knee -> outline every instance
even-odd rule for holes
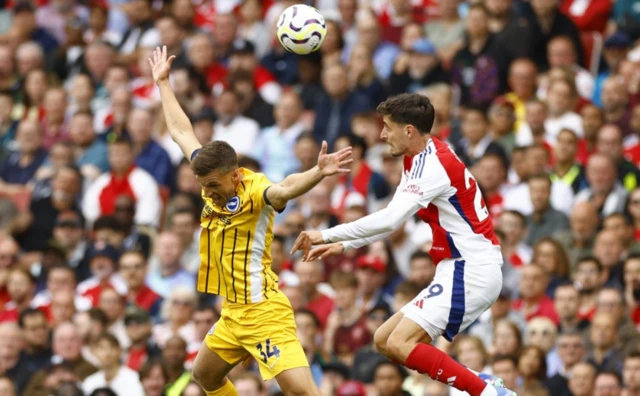
[[[386,349],[384,354],[389,358],[399,362],[404,362],[409,354],[411,345],[407,340],[403,339],[394,333],[392,333],[388,338],[386,344]]]
[[[218,389],[224,385],[225,378],[224,376],[220,377],[214,372],[208,372],[202,365],[198,365],[196,360],[193,367],[192,374],[193,380],[201,386],[204,390],[208,391],[212,391]]]

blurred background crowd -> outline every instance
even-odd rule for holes
[[[220,300],[195,293],[201,209],[200,188],[179,149],[169,138],[147,59],[154,46],[165,45],[176,58],[170,80],[200,142],[226,140],[241,154],[240,165],[266,174],[272,183],[315,166],[320,140],[327,140],[332,151],[351,144],[354,158],[350,175],[327,179],[276,217],[273,266],[296,312],[298,332],[319,387],[330,396],[448,396],[457,392],[383,359],[372,344],[374,330],[431,282],[436,269],[428,253],[432,231],[419,219],[409,221],[386,240],[323,262],[304,263],[287,254],[294,238],[304,229],[322,229],[357,219],[386,205],[399,182],[403,165],[378,138],[382,126],[374,108],[388,96],[405,92],[424,92],[436,106],[436,121],[431,134],[449,143],[478,180],[504,252],[504,286],[494,306],[451,344],[439,339],[435,343],[472,370],[493,372],[520,395],[640,396],[640,24],[640,2],[633,0],[308,0],[326,16],[328,32],[321,50],[309,56],[286,53],[274,37],[276,19],[291,0],[2,0],[0,20],[0,395],[203,396],[188,372],[200,344],[219,316]],[[277,395],[278,387],[261,381],[251,361],[233,370],[231,377],[241,396]]]

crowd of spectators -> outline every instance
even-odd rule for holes
[[[170,82],[201,143],[225,139],[240,153],[240,166],[264,172],[273,183],[315,166],[321,139],[333,150],[353,146],[351,175],[328,178],[275,218],[272,265],[294,308],[298,333],[318,385],[329,396],[447,396],[458,392],[382,358],[371,341],[376,328],[430,284],[436,269],[429,255],[431,231],[420,219],[411,219],[385,241],[320,262],[302,262],[288,253],[294,238],[304,229],[322,229],[357,219],[386,205],[401,177],[402,159],[392,157],[379,138],[381,125],[374,108],[387,97],[408,91],[428,95],[437,110],[432,136],[447,142],[471,171],[480,186],[504,253],[503,288],[496,303],[451,344],[441,339],[435,343],[472,370],[492,372],[520,395],[640,396],[640,37],[640,4],[635,0],[308,0],[326,16],[327,34],[320,51],[304,57],[286,52],[275,39],[275,21],[284,8],[299,2],[288,0],[4,0],[0,12],[0,395],[204,396],[189,371],[200,344],[218,318],[221,300],[194,291],[199,264],[200,188],[180,150],[169,138],[147,59],[155,46],[164,45],[176,56]],[[277,395],[277,385],[260,381],[255,364],[248,360],[229,374],[241,396]]]

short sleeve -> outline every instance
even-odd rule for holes
[[[249,191],[250,200],[254,210],[260,210],[266,206],[272,206],[266,195],[267,191],[273,184],[264,174],[260,173],[255,173],[250,179],[245,181],[245,183],[249,183],[249,186],[245,186]],[[284,208],[281,208],[276,211],[280,212],[284,210]]]
[[[408,199],[426,208],[437,196],[444,194],[451,185],[450,180],[445,170],[437,159],[431,156],[427,156],[422,166],[415,164],[420,167],[414,172],[407,176],[403,184],[397,189],[396,196],[401,199]]]

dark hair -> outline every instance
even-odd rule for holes
[[[89,316],[90,320],[99,322],[105,328],[108,324],[109,320],[106,314],[102,309],[98,308],[92,308],[87,311],[87,313]]]
[[[317,141],[311,132],[307,131],[306,131],[304,132],[303,132],[296,138],[295,143],[297,144],[305,140],[310,140],[314,142],[315,143],[317,143]]]
[[[529,177],[527,182],[529,183],[534,180],[544,180],[548,185],[550,189],[552,187],[552,183],[550,178],[548,174],[541,172],[542,173],[537,173],[532,175]]]
[[[317,315],[312,311],[308,309],[304,308],[300,309],[295,312],[295,316],[300,315],[306,315],[312,318],[313,321],[317,329],[321,327],[321,323]]]
[[[556,259],[557,263],[556,267],[552,275],[554,275],[559,278],[565,278],[569,276],[570,272],[570,261],[565,248],[555,239],[551,237],[547,236],[540,239],[536,242],[533,248],[533,252],[532,261],[536,262],[535,261],[539,253],[538,252],[539,246],[544,243],[548,243],[552,245],[554,249],[554,258]]]
[[[337,287],[341,287],[358,288],[358,280],[353,272],[343,271],[334,271],[330,277],[329,283],[334,289]]]
[[[351,133],[344,135],[337,139],[346,139],[349,145],[353,148],[360,148],[362,157],[364,157],[366,153],[367,149],[367,145],[365,140],[361,137],[358,136]]]
[[[237,84],[242,82],[246,82],[251,83],[252,87],[255,89],[253,74],[243,69],[233,71],[227,78],[227,81],[232,90],[235,90]]]
[[[78,388],[78,385],[70,381],[65,381],[58,385],[56,389],[53,394],[53,396],[85,396],[81,389]]]
[[[258,161],[251,157],[243,155],[238,156],[238,167],[241,167],[246,168],[250,170],[255,170],[256,172],[260,172],[261,168],[260,164]]]
[[[594,263],[596,266],[599,273],[601,273],[603,269],[603,266],[599,259],[598,259],[594,256],[583,256],[577,260],[576,265],[575,264],[576,270],[581,264],[586,263]]]
[[[428,134],[432,129],[435,117],[435,110],[429,99],[425,96],[413,93],[414,94],[407,94],[398,95],[390,98],[381,103],[375,111],[382,116],[389,116],[389,119],[395,123],[414,126],[421,134]]]
[[[524,216],[521,212],[514,210],[506,210],[502,212],[501,215],[507,214],[512,215],[518,218],[521,223],[522,227],[526,228],[527,222],[526,216]]]
[[[500,354],[495,356],[492,360],[492,364],[499,363],[497,362],[507,361],[511,362],[516,369],[518,365],[517,357],[510,355]]]
[[[118,340],[114,335],[110,333],[105,332],[97,336],[95,342],[96,344],[102,341],[107,341],[112,347],[116,348],[120,348],[120,344]]]
[[[93,121],[94,116],[92,112],[89,110],[79,110],[75,112],[72,117],[81,116],[86,116],[92,119]]]
[[[94,390],[89,396],[119,396],[113,390],[107,387],[102,387],[104,388],[99,388]]]
[[[122,223],[113,216],[101,216],[94,222],[93,229],[94,232],[105,229],[112,230],[123,233],[127,234],[127,231]]]
[[[485,106],[481,106],[476,104],[470,104],[466,106],[465,105],[462,117],[463,118],[470,113],[476,113],[480,115],[484,121],[488,123],[489,120],[487,110]]]
[[[521,351],[518,360],[520,361],[524,355],[528,352],[532,350],[537,354],[539,366],[537,371],[534,375],[536,379],[543,381],[546,380],[547,368],[546,355],[542,349],[536,346],[532,345],[526,345]]]
[[[163,361],[159,359],[150,359],[143,364],[139,371],[139,377],[141,381],[149,376],[154,367],[158,366],[160,367],[165,380],[165,383],[168,382],[169,376],[167,369]]]
[[[487,16],[490,14],[488,9],[484,3],[482,2],[476,2],[472,4],[471,4],[468,11],[469,12],[473,10],[480,10],[484,12]]]
[[[401,283],[396,287],[394,291],[394,295],[397,294],[402,294],[411,298],[412,299],[418,295],[422,289],[421,287],[410,281],[406,281]]]
[[[74,282],[77,282],[77,278],[75,270],[71,267],[65,264],[57,264],[48,269],[47,278],[54,272],[52,271],[59,270],[64,271],[69,273],[72,274]]]
[[[629,359],[640,359],[640,350],[638,349],[633,349],[626,354],[624,358],[625,361]]]
[[[7,97],[11,99],[13,103],[15,100],[14,94],[11,90],[3,89],[1,90],[0,91],[0,97]]]
[[[408,377],[408,373],[404,367],[400,366],[400,365],[388,360],[385,360],[381,361],[375,365],[372,371],[374,375],[375,378],[375,374],[381,367],[386,366],[390,366],[396,369],[397,373],[400,375],[403,380],[407,378]]]
[[[225,174],[237,168],[238,166],[238,158],[236,153],[232,146],[223,141],[214,141],[204,145],[193,159],[191,163],[191,168],[196,176],[204,176],[214,170],[218,170],[222,173]]]
[[[129,147],[131,149],[133,149],[133,144],[131,140],[127,137],[123,136],[117,136],[113,140],[109,142],[109,146],[121,145],[125,145]]]
[[[217,311],[215,307],[208,303],[206,303],[202,302],[197,305],[194,312],[201,312],[210,311],[214,313],[219,319],[221,313]]]
[[[422,250],[418,249],[412,253],[409,260],[410,262],[417,259],[424,258],[433,261],[432,257],[426,252]]]
[[[20,313],[19,317],[18,322],[20,328],[24,328],[24,322],[25,318],[32,316],[43,316],[46,321],[46,316],[44,312],[39,309],[35,308],[28,308],[26,309]]]

